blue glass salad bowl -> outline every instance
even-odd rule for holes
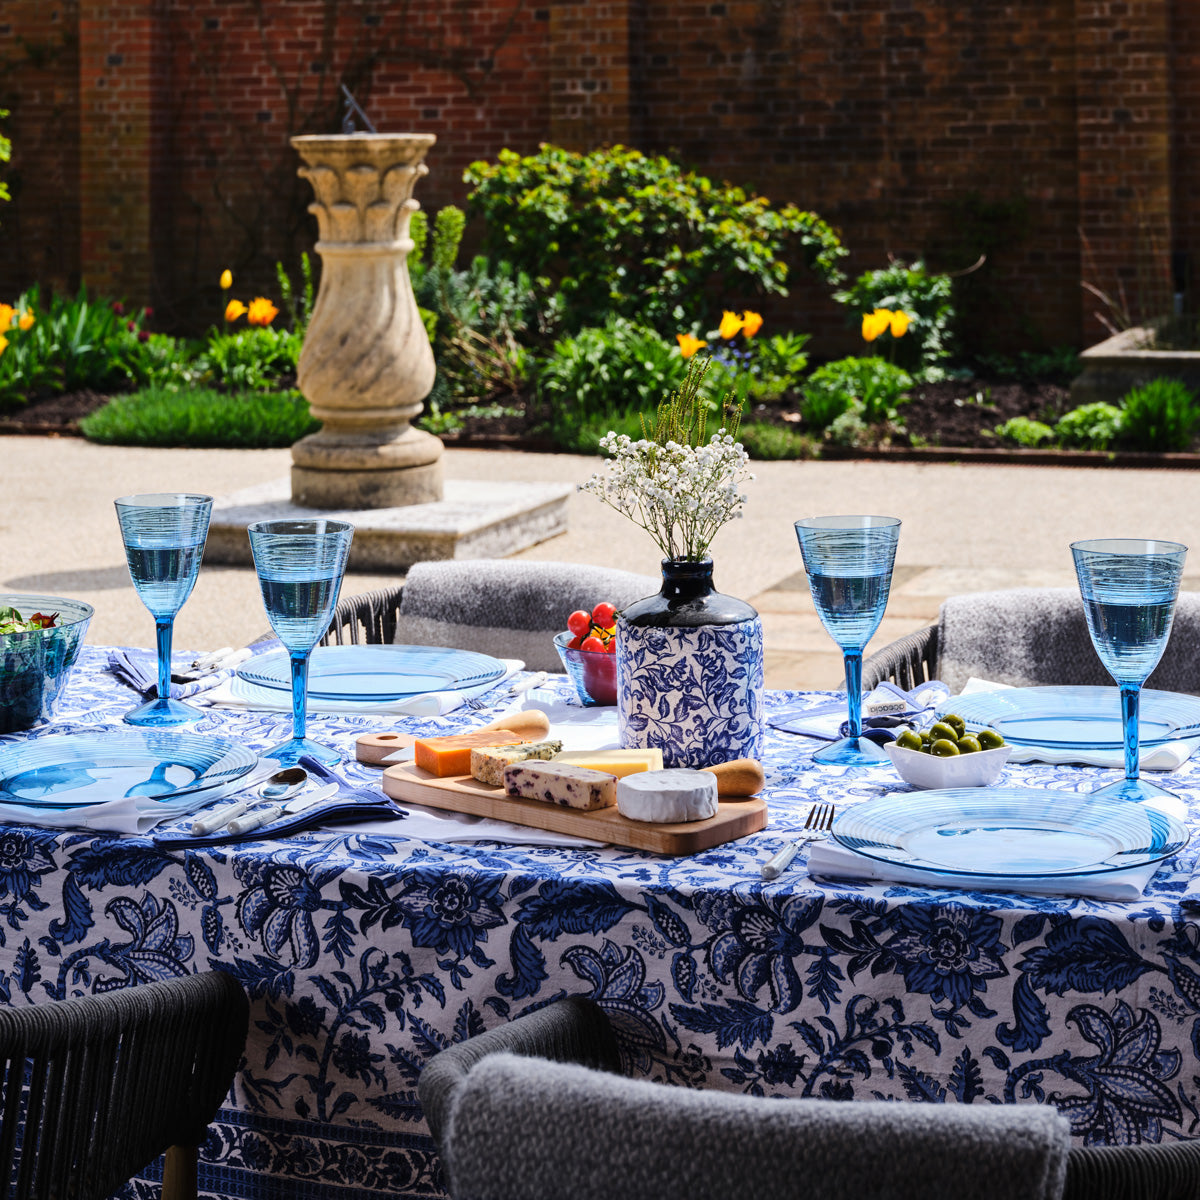
[[[13,609],[27,620],[36,614],[57,615],[53,626],[0,634],[0,734],[20,731],[52,718],[54,708],[66,685],[70,672],[78,657],[94,608],[85,602],[49,595],[0,593],[0,622],[10,615],[4,610]]]

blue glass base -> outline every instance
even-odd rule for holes
[[[325,765],[332,766],[342,761],[343,756],[339,751],[306,738],[297,738],[293,737],[264,751],[263,755],[277,761],[284,767],[296,766],[302,756],[308,756]]]
[[[204,711],[178,700],[169,698],[161,699],[156,698],[137,707],[124,715],[123,719],[125,723],[141,727],[170,727],[202,719],[207,715]]]
[[[1097,790],[1090,794],[1115,799],[1122,799],[1137,803],[1159,800],[1165,798],[1182,803],[1175,793],[1169,791],[1143,778],[1133,779],[1122,778]]]
[[[881,747],[871,739],[859,736],[844,738],[832,743],[813,753],[812,762],[828,765],[861,766],[869,766],[883,763],[890,765],[890,761]]]

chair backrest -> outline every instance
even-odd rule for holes
[[[405,580],[394,639],[398,643],[444,646],[483,652],[496,657],[522,659],[528,669],[560,672],[563,668],[551,639],[566,628],[566,619],[573,610],[589,609],[605,599],[619,609],[660,590],[661,580],[625,571],[578,564],[516,560],[467,560],[416,563]]]
[[[248,1003],[240,985],[229,974],[210,972],[173,980],[23,1008],[0,1008],[0,1060],[4,1064],[0,1101],[0,1179],[16,1181],[8,1195],[21,1200],[55,1196],[56,1200],[102,1200],[171,1146],[198,1146],[228,1090],[241,1058],[247,1030]]]
[[[1059,684],[1112,686],[1113,681],[1092,646],[1078,589],[1019,589],[964,594],[948,598],[940,607],[937,637],[937,676],[957,692],[971,676],[1016,686]],[[1146,683],[1150,687],[1189,693],[1200,693],[1200,593],[1180,593],[1171,638],[1158,667]]]
[[[730,1200],[748,1196],[760,1200],[855,1200],[884,1195],[902,1200],[1059,1200],[1064,1185],[1070,1133],[1068,1121],[1047,1105],[940,1105],[769,1099],[656,1084],[539,1059],[497,1053],[473,1065],[454,1098],[443,1143],[443,1161],[454,1200],[542,1200],[569,1195],[574,1200]]]

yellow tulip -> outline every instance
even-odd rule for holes
[[[872,342],[888,328],[892,315],[889,310],[876,309],[870,314],[864,314],[862,321],[862,336],[867,342]]]
[[[220,286],[222,290],[228,290],[232,285],[233,279],[231,271],[229,269],[225,269],[220,276]]]
[[[28,310],[23,310],[18,319],[18,326],[21,331],[27,331],[35,322],[34,314]]]
[[[246,306],[240,301],[236,299],[231,299],[228,304],[225,311],[225,321],[231,323],[247,312]]]
[[[699,349],[707,345],[706,341],[697,338],[690,334],[681,333],[676,335],[683,359],[690,358]]]
[[[893,338],[899,338],[903,336],[909,327],[911,320],[910,316],[906,313],[900,310],[896,310],[891,313],[890,322],[890,330]]]
[[[8,304],[0,303],[0,330],[6,329],[10,327],[17,310]]]
[[[250,303],[247,319],[250,324],[255,325],[267,326],[271,323],[279,311],[270,300],[263,297],[257,297]]]
[[[0,354],[3,353],[8,344],[8,339],[1,334],[0,335]]]
[[[724,339],[731,339],[743,328],[743,319],[733,312],[726,310],[723,314],[719,328],[720,337]]]
[[[743,313],[743,327],[742,332],[747,339],[754,337],[761,327],[763,323],[762,315],[748,310]]]

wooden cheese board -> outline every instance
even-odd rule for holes
[[[759,797],[720,800],[717,816],[702,821],[668,824],[635,821],[622,816],[615,806],[587,812],[505,795],[502,789],[480,782],[468,775],[440,778],[409,762],[388,767],[383,773],[382,786],[386,794],[397,801],[411,803],[505,821],[668,856],[687,856],[762,830],[767,824],[767,803]]]

